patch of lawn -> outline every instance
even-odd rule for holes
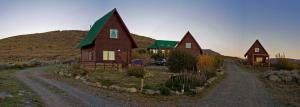
[[[0,107],[20,107],[24,106],[24,102],[27,101],[29,101],[31,106],[34,107],[39,107],[43,106],[43,104],[39,97],[34,93],[27,87],[19,81],[18,80],[15,76],[15,73],[18,71],[16,70],[11,69],[9,70],[0,70],[0,92],[6,92],[10,93],[13,97],[9,98],[6,98],[2,100],[0,100]],[[18,95],[19,91],[25,91],[24,95]]]

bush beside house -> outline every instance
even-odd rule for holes
[[[218,69],[222,67],[223,65],[223,60],[222,58],[218,56],[204,55],[200,55],[196,57],[189,53],[185,51],[179,50],[174,50],[171,54],[168,60],[167,66],[168,66],[170,72],[173,72],[178,74],[173,76],[167,81],[166,80],[165,86],[169,88],[173,91],[184,93],[185,92],[189,92],[187,93],[194,92],[196,88],[197,89],[204,89],[200,87],[204,87],[208,84],[213,82],[218,75],[217,74]],[[223,74],[225,73],[220,73]],[[213,79],[210,78],[215,78]]]
[[[175,49],[177,50],[172,51],[169,57],[167,62],[167,66],[171,72],[178,73],[185,71],[197,71],[196,63],[197,63],[196,57],[191,54],[191,53],[181,50]]]

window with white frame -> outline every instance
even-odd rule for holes
[[[255,48],[255,52],[259,52],[259,48]]]
[[[191,48],[192,46],[191,45],[193,44],[189,43],[186,43],[185,46],[185,48]]]
[[[118,37],[118,30],[116,29],[110,29],[110,38],[117,39]]]
[[[115,51],[103,51],[103,60],[115,60]]]

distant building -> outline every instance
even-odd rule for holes
[[[263,65],[267,66],[266,65],[270,66],[270,60],[269,55],[265,49],[257,39],[254,43],[248,50],[245,54],[244,57],[246,57],[246,60],[248,64],[253,65]]]
[[[199,55],[203,54],[203,52],[200,46],[191,34],[190,32],[187,32],[185,35],[178,44],[177,43],[176,49],[179,49],[187,51],[196,56]]]
[[[131,35],[116,9],[114,9],[108,13],[101,18],[97,21],[96,21],[87,34],[80,42],[76,47],[81,49],[81,64],[86,65],[95,65],[99,63],[113,63],[122,64],[123,67],[126,67],[131,61],[131,51],[133,48],[137,48],[137,45],[131,36]]]
[[[165,55],[170,53],[176,46],[178,42],[176,41],[160,40],[155,40],[153,44],[148,47],[148,50],[153,54],[159,54],[157,53],[165,54]]]
[[[200,46],[191,34],[190,32],[187,32],[184,37],[183,37],[181,41],[177,42],[178,41],[159,40],[156,40],[153,44],[148,47],[148,49],[152,54],[156,54],[161,53],[165,55],[170,53],[172,50],[177,49],[184,50],[189,52],[196,56],[201,54],[203,53],[201,48]]]

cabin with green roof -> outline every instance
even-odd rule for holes
[[[177,41],[161,40],[155,40],[153,44],[148,47],[148,49],[152,54],[156,54],[160,53],[165,54],[169,54],[176,46],[178,42]]]
[[[131,36],[130,32],[129,31],[116,9],[113,9],[101,18],[95,22],[84,38],[78,43],[76,47],[81,49],[81,57],[80,61],[84,66],[87,65],[108,64],[106,63],[122,65],[122,67],[126,67],[130,64],[131,60],[131,52],[133,48],[137,48],[137,45]]]

